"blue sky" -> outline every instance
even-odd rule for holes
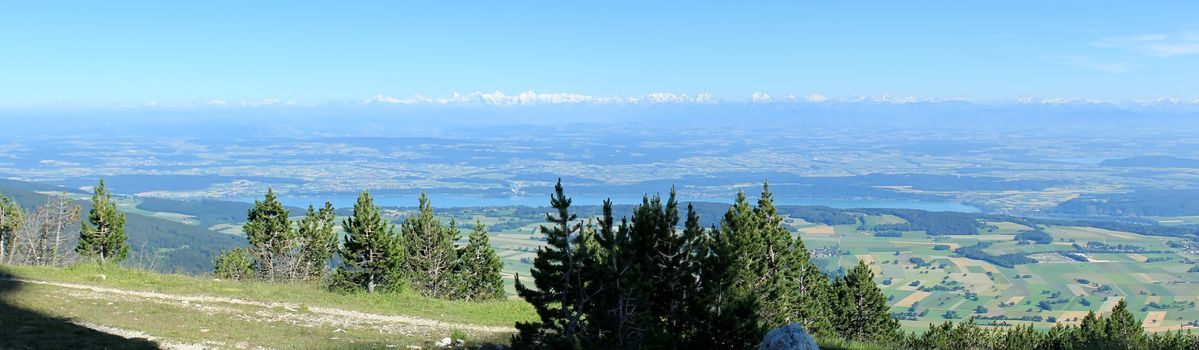
[[[1199,4],[1195,2],[1004,1],[772,2],[590,1],[387,2],[143,1],[22,1],[0,4],[0,106],[276,99],[301,102],[358,101],[374,96],[445,96],[457,92],[566,92],[597,96],[640,96],[655,92],[690,94],[709,93],[722,100],[748,100],[753,92],[839,97],[888,95],[985,100],[1032,96],[1125,100],[1164,97],[1199,98]]]

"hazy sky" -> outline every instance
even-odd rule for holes
[[[999,1],[893,1],[883,2],[825,1],[810,5],[797,2],[591,1],[370,2],[330,1],[321,3],[244,1],[13,1],[0,4],[0,106],[278,99],[313,103],[362,100],[374,96],[443,96],[458,92],[567,92],[598,96],[642,96],[652,92],[709,93],[719,99],[748,100],[753,92],[840,97],[880,95],[980,99],[1015,99],[1028,96],[1120,100],[1164,97],[1199,98],[1199,2]]]

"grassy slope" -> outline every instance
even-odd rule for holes
[[[151,299],[118,294],[105,294],[50,285],[2,282],[6,288],[0,290],[0,305],[48,316],[141,332],[172,342],[226,346],[244,345],[277,348],[329,348],[422,345],[449,335],[455,329],[416,326],[409,327],[402,323],[369,321],[353,322],[323,316],[310,309],[318,307],[333,308],[384,315],[400,315],[461,324],[510,327],[516,321],[533,319],[535,315],[529,305],[515,299],[477,303],[434,300],[407,293],[380,295],[333,293],[312,284],[281,285],[252,282],[223,281],[180,275],[171,275],[110,267],[84,265],[65,268],[54,268],[2,266],[0,272],[21,279],[80,284],[135,291],[148,291],[176,295],[225,297],[264,302],[298,304],[296,309],[215,303],[190,303]],[[0,324],[32,327],[37,331],[32,334],[51,333],[74,334],[48,325],[30,325],[21,320],[0,317]],[[481,342],[506,340],[507,334],[467,331],[468,339]],[[93,332],[82,331],[83,336],[94,336]]]

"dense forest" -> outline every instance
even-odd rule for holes
[[[1199,215],[1199,190],[1178,189],[1166,190],[1157,190],[1143,189],[1134,192],[1113,194],[1088,196],[1069,200],[1058,205],[1051,210],[1055,213],[1075,215],[1126,216],[1132,217],[1149,216],[1182,216]]]

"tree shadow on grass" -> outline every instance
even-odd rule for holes
[[[23,286],[20,282],[7,280],[12,276],[0,265],[0,349],[159,349],[158,344],[144,339],[130,339],[98,331],[72,323],[67,319],[48,315],[14,305],[12,295],[20,291]]]

